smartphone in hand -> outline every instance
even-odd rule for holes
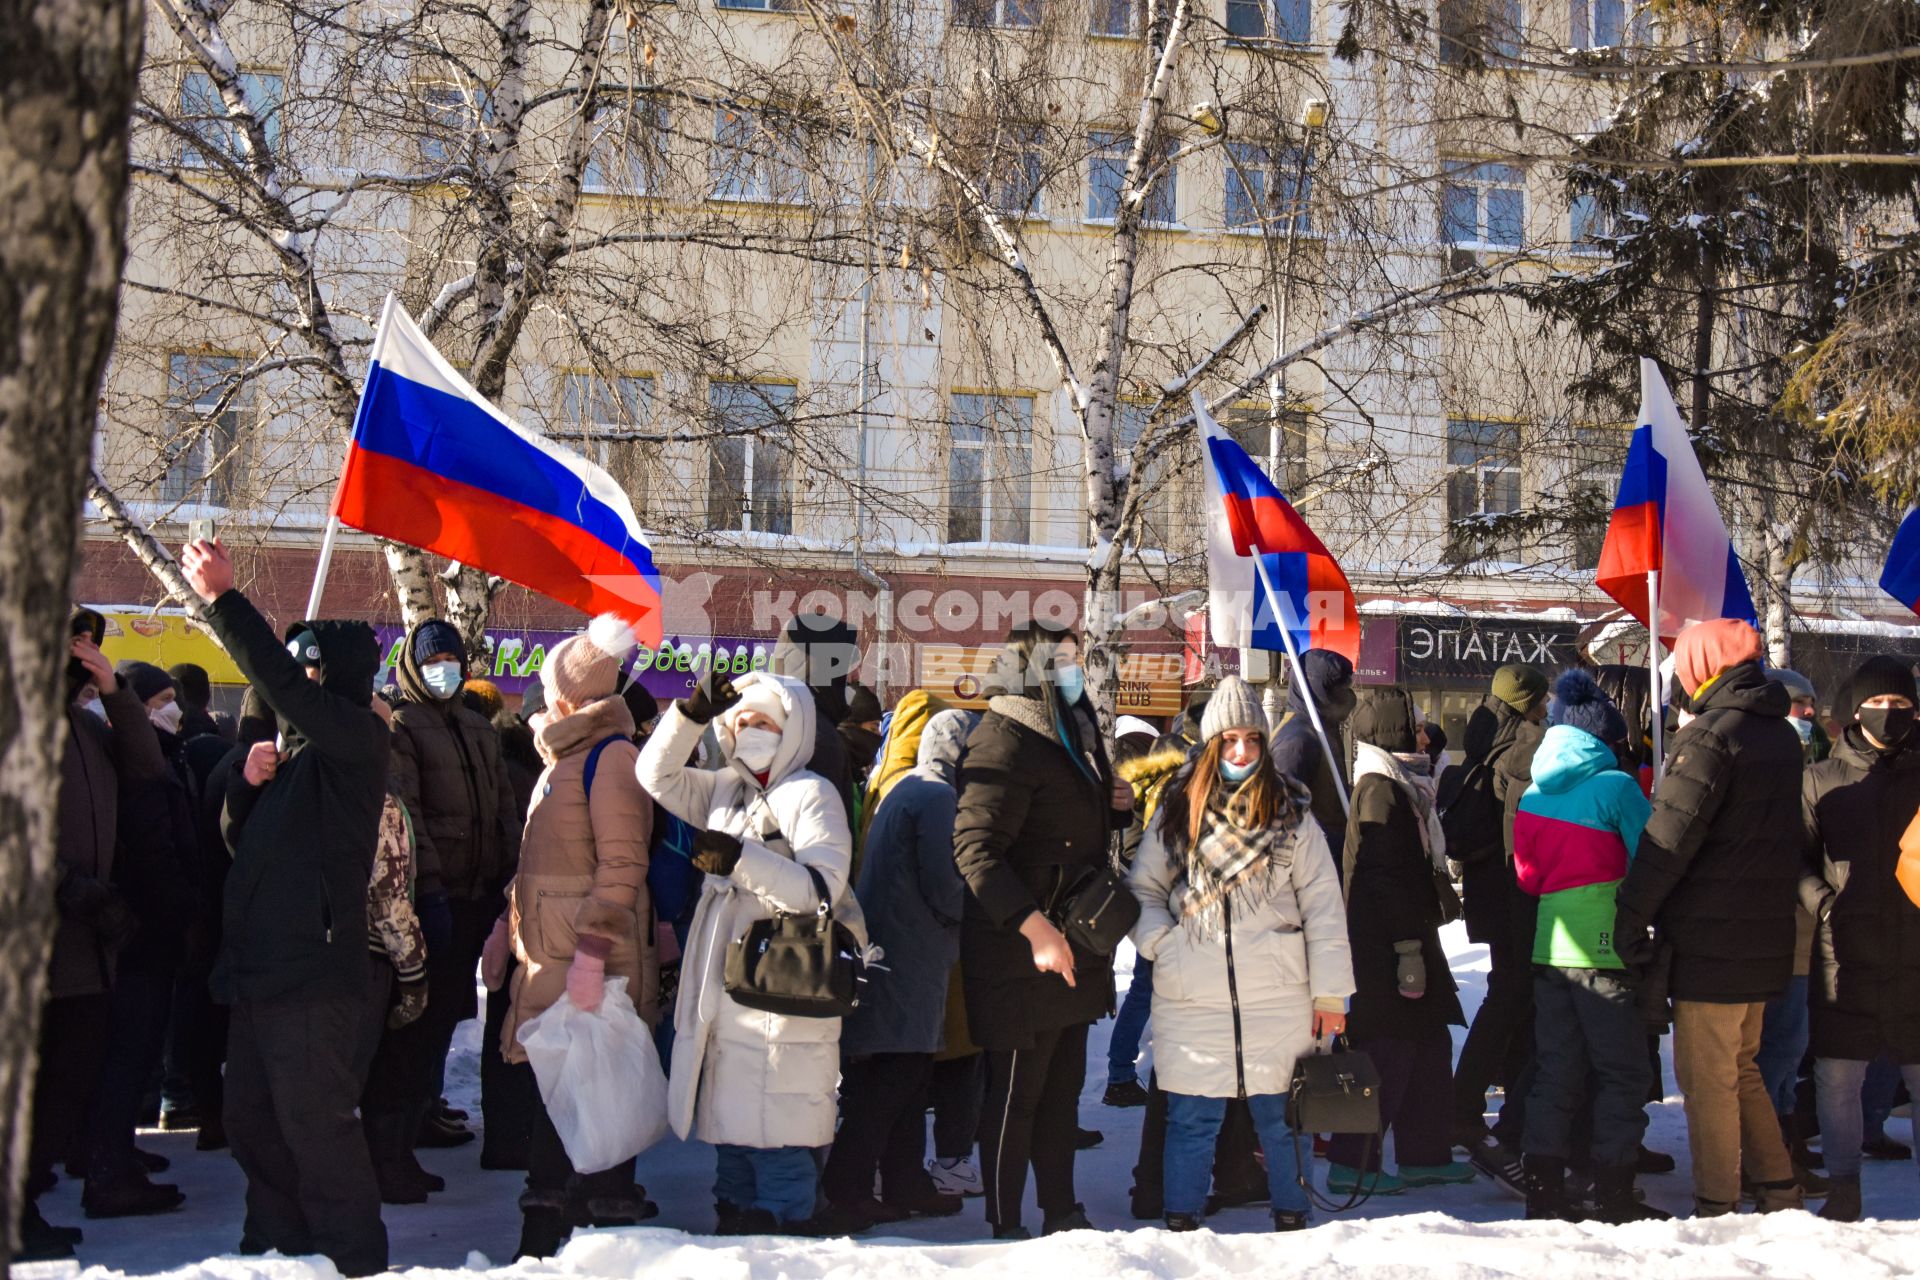
[[[211,543],[217,539],[217,522],[208,518],[197,518],[189,521],[187,529],[187,541],[189,545],[201,541]]]

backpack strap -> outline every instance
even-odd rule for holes
[[[583,789],[586,796],[590,799],[591,790],[602,752],[610,745],[627,740],[623,735],[614,734],[602,739],[591,748],[586,759],[583,772]]]

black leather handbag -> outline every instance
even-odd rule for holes
[[[1303,1054],[1297,1059],[1288,1096],[1287,1119],[1295,1133],[1379,1135],[1381,1118],[1380,1103],[1381,1084],[1377,1068],[1367,1053],[1351,1049],[1342,1036],[1332,1052]]]
[[[1102,866],[1087,873],[1074,887],[1057,924],[1071,943],[1097,955],[1112,956],[1138,920],[1141,912],[1139,903],[1127,885],[1108,867]]]
[[[859,946],[852,932],[833,918],[826,882],[816,869],[806,868],[821,902],[813,914],[779,914],[752,923],[743,937],[729,944],[724,973],[725,992],[744,1007],[793,1017],[846,1017],[858,1007],[866,979]]]

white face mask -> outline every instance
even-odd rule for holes
[[[422,678],[428,689],[436,697],[443,700],[450,698],[460,691],[463,682],[462,665],[455,661],[442,661],[426,664],[422,669]]]
[[[775,731],[757,727],[738,730],[735,735],[733,756],[755,773],[765,772],[770,766],[781,743],[781,735]]]
[[[160,729],[169,733],[178,733],[183,717],[183,709],[178,702],[170,702],[158,708],[149,709],[149,721]]]
[[[92,714],[103,721],[108,718],[102,701],[96,692],[80,704],[82,709]]]

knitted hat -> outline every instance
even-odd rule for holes
[[[120,661],[115,668],[116,675],[128,685],[142,703],[164,691],[175,690],[173,678],[163,669],[143,661],[129,660]]]
[[[1590,675],[1580,669],[1571,669],[1562,673],[1554,683],[1552,699],[1548,714],[1548,723],[1580,729],[1609,745],[1625,741],[1628,732],[1625,719]]]
[[[1691,695],[1697,693],[1701,686],[1731,667],[1758,660],[1761,655],[1761,638],[1752,626],[1745,621],[1722,618],[1695,623],[1681,631],[1674,644],[1674,671],[1679,683]]]
[[[1843,693],[1845,701],[1836,709],[1843,719],[1850,719],[1860,706],[1873,697],[1896,694],[1920,705],[1920,695],[1916,695],[1916,681],[1911,668],[1905,661],[1884,655],[1876,655],[1866,659],[1849,679]]]
[[[1813,700],[1817,698],[1817,693],[1812,681],[1799,672],[1784,668],[1771,668],[1766,668],[1765,673],[1769,678],[1782,685],[1788,692],[1790,699],[1797,700],[1802,699]]]
[[[542,668],[541,677],[548,705],[563,700],[576,708],[609,696],[616,691],[621,673],[635,646],[635,639],[631,627],[617,615],[608,613],[594,618],[585,632],[568,638],[550,651]]]
[[[1536,667],[1524,664],[1507,664],[1496,670],[1491,687],[1492,696],[1523,714],[1530,712],[1547,695],[1549,682],[1545,673]]]
[[[411,651],[415,664],[425,664],[434,654],[449,653],[464,661],[465,645],[457,629],[448,622],[435,618],[419,623],[414,631]]]
[[[1257,696],[1245,680],[1235,674],[1223,678],[1208,702],[1201,723],[1200,739],[1202,746],[1229,729],[1251,730],[1266,736],[1270,731],[1268,721]]]
[[[168,668],[168,673],[174,680],[180,701],[189,708],[205,709],[211,700],[210,675],[203,667],[193,663],[179,663]]]
[[[787,720],[787,707],[779,695],[777,683],[770,681],[757,681],[743,690],[740,701],[724,713],[724,719],[731,725],[739,716],[748,711],[757,712],[766,716],[784,728]]]

